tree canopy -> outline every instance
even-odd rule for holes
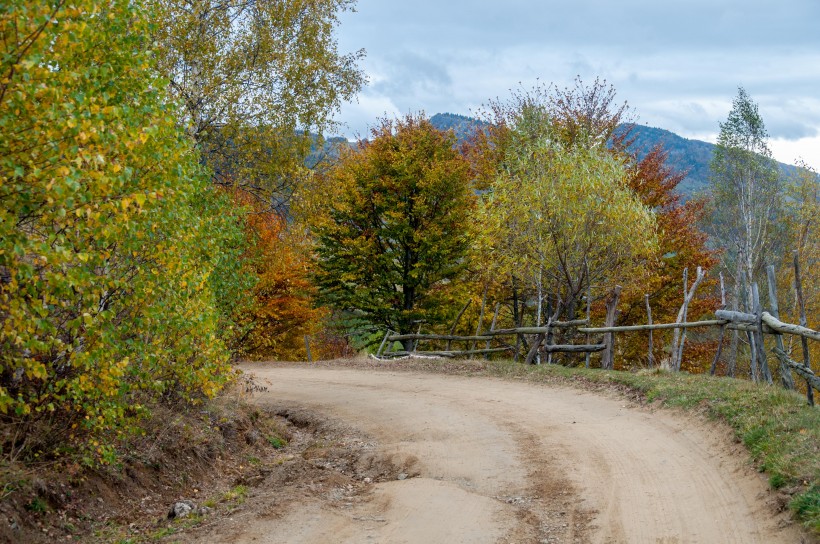
[[[318,257],[316,279],[325,300],[336,308],[358,313],[370,323],[404,333],[410,331],[417,320],[439,321],[441,313],[440,302],[448,287],[466,266],[465,257],[470,245],[468,232],[469,214],[474,204],[467,162],[453,147],[454,136],[437,131],[424,117],[409,115],[399,120],[384,120],[372,130],[371,139],[359,143],[358,149],[344,153],[339,163],[327,175],[326,182],[332,189],[323,189],[334,197],[324,202],[328,209],[327,220],[315,225]]]
[[[357,64],[365,52],[339,53],[334,34],[339,12],[353,8],[353,0],[233,0],[216,2],[209,0],[149,0],[157,6],[158,23],[154,28],[154,37],[158,45],[158,66],[170,81],[170,91],[181,104],[182,121],[199,146],[216,182],[223,185],[238,186],[265,203],[281,209],[304,173],[303,161],[310,148],[310,131],[322,133],[334,127],[333,116],[343,102],[353,98],[366,80]]]

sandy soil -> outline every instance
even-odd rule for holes
[[[350,369],[250,365],[246,369],[268,388],[255,402],[286,407],[295,407],[347,423],[374,441],[375,455],[397,468],[388,482],[367,478],[359,485],[330,489],[329,494],[306,496],[274,510],[256,509],[208,534],[197,533],[196,541],[266,544],[295,543],[555,543],[795,543],[803,541],[802,533],[771,507],[765,481],[746,464],[747,455],[718,427],[680,414],[627,404],[623,399],[569,389],[481,378],[405,372],[381,372]]]

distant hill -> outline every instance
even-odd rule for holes
[[[431,117],[430,121],[433,126],[439,130],[446,131],[452,129],[460,142],[464,141],[470,137],[474,131],[488,125],[487,123],[478,119],[463,115],[448,113],[438,113]]]
[[[677,188],[682,194],[691,196],[708,188],[711,160],[716,145],[703,141],[684,138],[670,131],[633,123],[631,137],[635,140],[631,147],[641,159],[656,145],[660,142],[668,152],[667,164],[679,171],[687,172],[687,176]],[[441,130],[448,130],[452,128],[459,139],[464,141],[477,127],[486,126],[485,122],[466,116],[448,113],[434,115],[431,119],[432,125]],[[777,164],[786,175],[794,174],[797,170],[795,166],[782,163]],[[623,129],[626,125],[618,128]]]
[[[707,142],[684,138],[667,130],[641,125],[633,124],[630,136],[635,140],[630,149],[638,154],[639,159],[644,157],[653,148],[660,143],[668,153],[667,164],[677,171],[687,172],[687,176],[677,188],[680,192],[688,196],[707,189],[709,183],[710,165],[715,145]],[[619,129],[626,127],[622,125]]]

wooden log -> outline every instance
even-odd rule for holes
[[[606,344],[580,344],[576,345],[572,344],[557,344],[549,345],[550,344],[543,346],[543,350],[548,353],[590,353],[603,351],[607,348]]]
[[[571,321],[557,321],[553,322],[547,327],[520,327],[508,329],[500,329],[483,333],[484,336],[493,336],[519,334],[536,334],[547,333],[548,329],[561,328],[572,328],[581,327],[590,323],[586,320],[573,320]]]
[[[803,365],[792,360],[785,352],[776,347],[772,350],[778,358],[798,374],[805,379],[810,387],[820,391],[820,378],[809,369],[808,369]]]
[[[743,312],[728,310],[717,310],[715,313],[716,318],[730,322],[739,323],[756,324],[756,315]]]
[[[663,329],[692,328],[716,326],[727,325],[727,320],[707,320],[694,322],[657,324],[647,325],[632,325],[605,327],[582,327],[578,328],[578,332],[594,334],[623,332],[656,330]]]
[[[783,323],[767,312],[762,312],[762,321],[771,329],[780,333],[797,335],[806,338],[820,341],[820,332],[814,330],[806,327],[791,324]]]
[[[777,294],[777,288],[774,265],[769,265],[767,268],[767,275],[771,315],[775,318],[779,320],[779,306]],[[780,359],[780,372],[781,382],[785,389],[791,390],[795,389],[794,381],[789,367]],[[785,348],[781,334],[775,334],[777,348],[785,353]]]
[[[793,253],[793,260],[795,275],[795,285],[796,297],[800,313],[799,318],[799,325],[803,327],[807,327],[807,320],[803,295],[802,284],[799,260],[799,253],[796,249]],[[803,355],[803,366],[811,373],[810,356],[807,339],[805,336],[801,336],[801,344]],[[814,406],[814,401],[813,390],[807,379],[807,401],[810,406]]]
[[[393,352],[389,355],[397,357],[411,355],[420,355],[432,357],[443,357],[447,358],[471,355],[478,355],[486,353],[497,353],[511,350],[511,347],[503,347],[501,348],[492,348],[488,350],[483,349],[471,350],[432,351],[419,351],[415,352],[399,351]]]
[[[622,288],[619,284],[613,290],[606,299],[606,311],[605,326],[610,328],[614,326],[618,302],[619,301]],[[614,334],[611,332],[605,333],[604,343],[606,346],[602,353],[602,357],[601,368],[611,371],[614,367]]]
[[[648,366],[650,369],[654,367],[653,340],[653,329],[649,328],[648,345]],[[645,302],[648,318],[648,326],[652,327],[653,323],[652,318],[651,308],[649,300],[649,294],[645,294]]]
[[[484,336],[469,336],[449,335],[427,334],[404,334],[402,335],[396,335],[388,337],[388,341],[396,342],[397,341],[412,340],[416,341],[421,340],[439,340],[462,341],[469,341],[473,340],[478,341],[492,340],[492,336],[482,335]]]

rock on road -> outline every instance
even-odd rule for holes
[[[771,510],[764,480],[749,468],[746,456],[723,429],[677,413],[634,406],[616,397],[574,389],[476,377],[336,368],[249,365],[246,369],[268,388],[256,401],[299,406],[349,424],[374,438],[382,455],[413,469],[406,479],[375,484],[369,499],[343,510],[301,504],[277,519],[251,523],[234,542],[273,543],[470,543],[524,542],[637,543],[801,543],[801,532]]]

